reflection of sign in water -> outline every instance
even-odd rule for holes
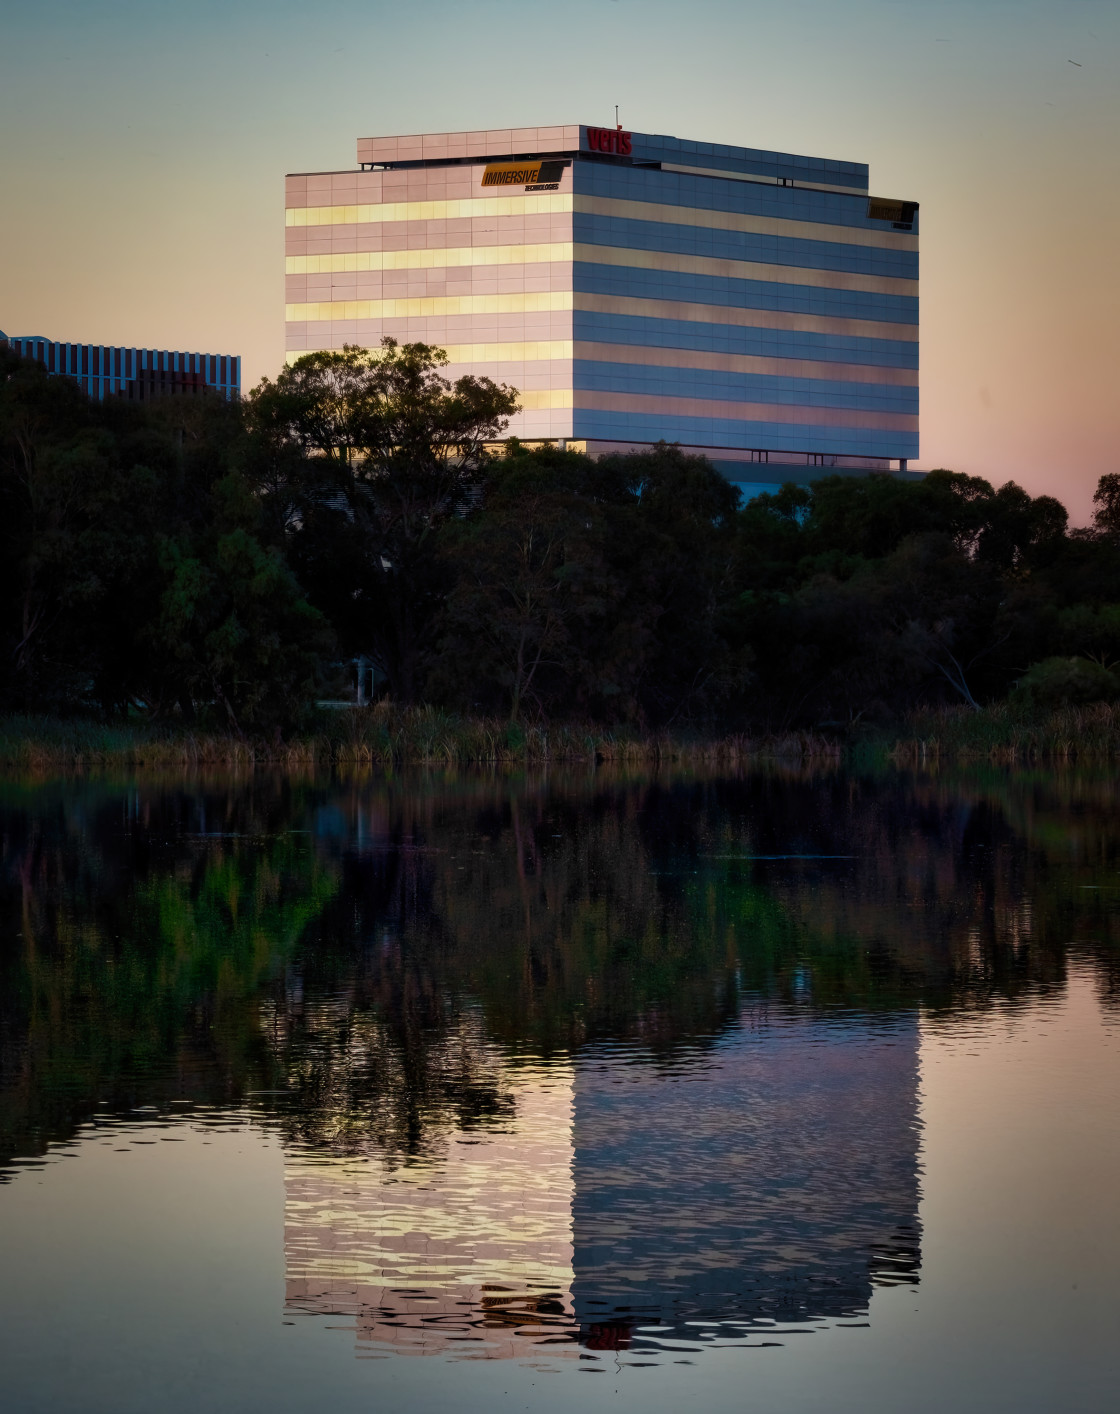
[[[574,1306],[583,1330],[596,1332],[599,1343],[626,1343],[627,1327],[695,1321],[809,1320],[867,1311],[872,1283],[914,1280],[918,1261],[916,1088],[918,1027],[912,1019],[877,1028],[789,1020],[729,1034],[702,1056],[665,1074],[653,1066],[581,1061],[575,1085],[574,1174]]]
[[[401,1353],[501,1357],[571,1353],[571,1182],[571,1071],[560,1065],[544,1073],[518,1072],[506,1075],[517,1117],[501,1126],[452,1135],[443,1156],[390,1168],[379,1158],[289,1151],[285,1161],[286,1304],[289,1310],[354,1316],[359,1341],[388,1344]]]

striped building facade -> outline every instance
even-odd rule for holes
[[[44,365],[50,374],[72,377],[89,397],[98,401],[114,395],[141,401],[167,395],[190,395],[207,391],[218,392],[228,400],[239,397],[241,385],[241,360],[239,356],[176,352],[172,351],[58,342],[35,336],[6,337],[0,332],[0,343]]]
[[[522,407],[508,431],[524,440],[561,439],[594,453],[642,447],[663,439],[705,453],[737,481],[803,480],[834,471],[903,470],[918,453],[918,240],[915,204],[869,197],[867,165],[575,125],[358,140],[358,170],[288,176],[286,198],[287,358],[348,343],[376,347],[383,336],[438,345],[450,355],[449,377],[481,373],[520,389]],[[760,464],[806,468],[805,473],[765,472]]]

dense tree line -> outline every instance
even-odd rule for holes
[[[891,718],[919,704],[951,701],[976,706],[1010,693],[1044,702],[1120,696],[1120,474],[1101,478],[1092,528],[1071,531],[1058,500],[943,470],[911,483],[885,476],[825,478],[808,489],[791,485],[739,507],[737,491],[704,460],[670,447],[596,460],[558,448],[493,450],[517,404],[517,392],[484,378],[444,379],[440,351],[387,341],[381,349],[308,354],[235,405],[214,398],[89,402],[72,382],[0,349],[0,581],[1,705],[5,710],[102,713],[191,722],[201,715],[240,731],[297,727],[316,700],[345,693],[347,665],[360,658],[376,664],[382,690],[397,703],[431,701],[465,712],[662,725],[697,723],[782,728]]]

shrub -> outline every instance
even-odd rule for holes
[[[1075,657],[1050,657],[1032,665],[1014,686],[1012,699],[1021,703],[1046,707],[1065,706],[1112,700],[1120,695],[1120,682],[1115,673],[1093,660]]]

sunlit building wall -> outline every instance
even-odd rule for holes
[[[49,374],[73,378],[90,399],[101,400],[112,395],[143,401],[162,396],[217,392],[229,400],[240,396],[241,358],[237,356],[59,342],[36,336],[7,337],[0,332],[0,343],[43,365]]]
[[[572,1254],[572,1077],[570,1068],[558,1064],[543,1071],[503,1069],[503,1089],[512,1104],[508,1120],[450,1133],[437,1152],[423,1157],[384,1155],[352,1143],[348,1154],[290,1148],[285,1154],[285,1228],[286,1304],[289,1311],[347,1316],[361,1345],[386,1345],[402,1353],[512,1358],[533,1355],[532,1346],[545,1344],[549,1356],[570,1354]]]
[[[287,357],[351,343],[375,348],[384,336],[442,346],[451,358],[447,375],[483,374],[520,389],[522,408],[508,432],[526,440],[563,439],[596,454],[665,440],[708,454],[735,479],[767,480],[763,466],[808,468],[805,473],[774,472],[775,482],[833,472],[902,469],[918,454],[918,238],[916,204],[871,197],[866,165],[579,125],[359,139],[357,170],[288,176],[286,200]]]

